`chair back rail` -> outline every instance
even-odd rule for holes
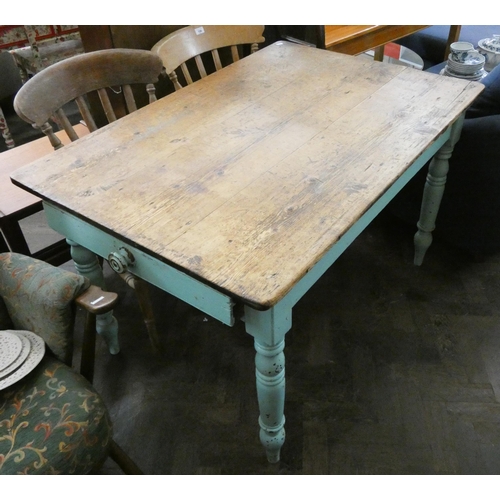
[[[28,81],[17,94],[14,103],[15,110],[21,118],[39,128],[48,136],[55,150],[63,146],[53,131],[50,120],[54,121],[64,130],[73,142],[78,136],[62,107],[72,101],[76,101],[80,114],[91,132],[98,130],[86,98],[87,94],[97,91],[108,121],[114,122],[117,118],[108,94],[108,88],[115,92],[122,92],[129,113],[137,109],[131,85],[136,84],[144,84],[149,95],[149,102],[156,100],[154,83],[157,82],[162,69],[162,63],[159,57],[149,51],[136,49],[108,49],[74,56],[46,68]]]

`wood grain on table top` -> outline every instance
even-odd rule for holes
[[[279,42],[104,128],[13,174],[14,180],[31,191],[121,237],[128,242],[246,302],[263,308],[276,304],[447,127],[451,124],[482,90],[482,84],[420,72],[412,68],[376,62],[289,43]]]

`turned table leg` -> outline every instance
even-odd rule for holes
[[[421,265],[423,261],[425,254],[432,242],[432,232],[435,228],[435,223],[445,187],[449,166],[449,159],[451,156],[455,145],[459,138],[463,123],[463,115],[452,126],[451,134],[448,140],[435,155],[430,163],[422,200],[420,216],[417,226],[418,229],[414,237],[415,252],[414,259],[414,265]]]
[[[285,434],[284,425],[285,421],[284,410],[285,388],[285,360],[283,351],[284,347],[284,340],[273,346],[265,345],[255,340],[256,355],[255,359],[256,373],[256,384],[260,415],[259,419],[260,431],[260,440],[266,451],[267,457],[270,463],[277,463],[280,459],[280,452],[285,440]]]
[[[264,311],[258,311],[246,306],[244,318],[246,331],[254,337],[257,398],[259,406],[259,412],[260,440],[265,449],[268,461],[273,464],[280,460],[280,452],[285,440],[285,418],[284,413],[285,391],[285,374],[284,337],[291,327],[291,308],[279,304],[268,310]]]
[[[105,288],[103,272],[96,255],[73,240],[67,239],[68,244],[70,245],[71,255],[78,273],[90,280],[91,284],[98,286],[105,291]],[[105,340],[111,354],[117,354],[120,350],[118,338],[118,325],[117,321],[114,317],[112,311],[96,316],[96,330]]]

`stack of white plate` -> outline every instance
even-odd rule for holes
[[[444,75],[475,81],[482,79],[487,73],[484,69],[485,57],[477,51],[471,51],[467,56],[463,62],[459,62],[452,59],[452,55],[449,56],[445,67],[440,73]]]
[[[37,335],[28,331],[6,330],[0,332],[0,390],[13,384],[31,372],[39,363],[43,357],[45,350],[45,345],[43,340]]]

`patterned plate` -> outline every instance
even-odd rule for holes
[[[13,384],[21,379],[28,374],[39,364],[43,357],[45,352],[45,345],[43,339],[34,333],[27,331],[16,331],[10,330],[6,332],[14,334],[20,339],[23,337],[28,340],[30,347],[28,356],[23,363],[19,367],[19,368],[10,374],[0,379],[0,390],[1,390]]]
[[[458,74],[469,74],[477,72],[482,70],[484,66],[484,62],[475,65],[469,64],[464,64],[454,63],[451,61],[447,61],[447,67],[454,72]]]
[[[15,334],[12,334],[22,342],[22,348],[17,358],[8,366],[2,370],[0,370],[0,380],[15,371],[26,359],[30,351],[31,347],[30,342],[27,337],[23,336],[19,336]]]
[[[14,334],[8,331],[2,331],[0,334],[0,372],[10,366],[18,357],[21,352],[22,348],[22,342],[20,338]]]

